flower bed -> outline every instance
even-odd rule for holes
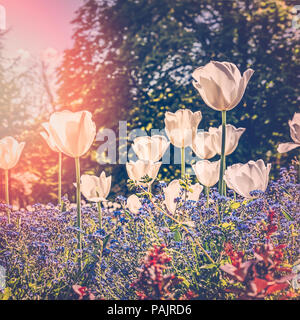
[[[137,137],[132,146],[139,160],[126,162],[126,167],[129,178],[128,185],[134,192],[128,199],[118,195],[113,204],[106,201],[111,188],[112,177],[102,172],[100,176],[80,175],[80,157],[87,153],[95,138],[97,128],[89,111],[73,112],[66,110],[52,114],[48,123],[44,123],[42,135],[52,150],[58,153],[58,206],[37,204],[27,209],[13,210],[10,204],[8,171],[18,163],[25,143],[18,143],[12,136],[0,140],[0,167],[5,170],[5,186],[6,204],[1,204],[0,237],[0,250],[1,280],[6,276],[6,283],[1,283],[1,299],[227,299],[293,299],[299,296],[299,216],[300,190],[295,167],[280,170],[280,180],[269,182],[271,164],[265,164],[262,159],[226,166],[226,157],[234,152],[245,129],[226,124],[226,112],[236,108],[254,71],[249,69],[242,75],[233,63],[213,61],[193,73],[194,85],[208,106],[222,113],[222,125],[218,128],[210,128],[208,132],[197,131],[203,113],[184,109],[165,113],[165,130],[170,142],[163,135]],[[167,184],[156,179],[164,159],[164,154],[171,144],[181,151],[181,179],[174,180]],[[70,203],[67,198],[62,198],[62,154],[74,158],[76,170],[76,204]],[[279,144],[278,152],[287,152],[300,146],[300,114],[296,113],[289,123],[292,142]],[[194,185],[186,170],[186,147],[190,147],[200,160],[191,165],[198,180]],[[208,160],[218,155],[220,159],[212,162]],[[82,202],[81,193],[89,203]],[[297,159],[294,164],[299,166]]]
[[[275,270],[273,276],[280,280],[283,276],[290,275],[293,268],[299,263],[297,256],[299,248],[299,211],[300,189],[297,183],[295,170],[292,166],[289,171],[282,169],[279,181],[272,181],[265,193],[257,192],[259,197],[250,201],[238,196],[234,201],[233,195],[226,197],[220,195],[213,189],[208,209],[205,194],[201,195],[198,201],[184,201],[184,186],[177,201],[177,213],[172,218],[180,219],[181,225],[165,215],[163,183],[158,183],[153,194],[139,190],[142,206],[135,214],[126,208],[126,198],[120,197],[108,208],[103,207],[103,227],[99,229],[98,212],[96,205],[82,204],[82,252],[77,247],[76,207],[64,199],[65,209],[61,212],[58,206],[36,204],[28,211],[11,211],[11,224],[7,224],[7,214],[2,215],[0,224],[1,246],[0,264],[6,268],[7,284],[1,296],[13,299],[75,299],[80,296],[73,290],[74,285],[89,288],[96,299],[132,299],[147,298],[147,293],[152,287],[139,276],[141,265],[145,269],[144,259],[145,253],[154,246],[165,245],[165,252],[170,258],[162,262],[168,267],[162,273],[174,276],[172,283],[160,296],[177,299],[188,294],[190,298],[207,299],[235,299],[241,295],[236,290],[244,287],[245,283],[230,279],[226,267],[231,264],[236,265],[233,252],[241,254],[235,259],[254,260],[256,250],[262,245],[281,246],[280,266],[284,267],[283,271]],[[283,286],[270,293],[252,294],[246,298],[296,298],[299,290],[291,278],[287,278]],[[82,253],[82,266],[78,264]],[[2,211],[6,210],[3,204]]]

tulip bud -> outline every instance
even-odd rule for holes
[[[208,159],[213,158],[216,154],[212,138],[213,134],[209,132],[200,132],[194,137],[192,145],[192,149],[199,158],[204,159]]]
[[[254,72],[251,68],[245,71],[242,78],[237,66],[233,63],[225,62],[211,61],[203,67],[200,67],[195,70],[192,75],[194,79],[193,84],[198,91],[205,103],[214,110],[223,111],[227,111],[236,107],[243,97],[247,84]]]
[[[131,161],[127,163],[126,162],[126,167],[128,175],[130,179],[135,181],[138,185],[144,186],[151,185],[154,181],[156,178],[162,162],[158,162],[148,161],[139,160],[135,162]],[[152,180],[149,184],[141,182],[142,178],[146,176],[149,176]]]
[[[194,113],[190,110],[186,109],[181,109],[174,113],[166,112],[165,117],[165,129],[169,139],[174,146],[180,148],[191,146],[193,138],[196,136],[198,126],[202,118],[202,115],[200,111]]]
[[[238,145],[239,140],[241,136],[245,131],[247,129],[243,128],[236,128],[232,125],[228,124],[227,126],[226,124],[226,134],[225,151],[225,155],[229,155],[234,152]],[[209,132],[212,136],[212,142],[215,150],[219,155],[221,154],[222,138],[222,126],[219,126],[219,129],[211,127],[209,128]]]
[[[192,167],[196,175],[199,182],[203,185],[207,187],[211,187],[215,185],[219,180],[220,163],[220,159],[219,161],[211,162],[207,160],[203,160],[199,161],[194,165]]]
[[[96,133],[96,128],[95,124],[92,120],[92,114],[87,111],[73,112],[66,110],[61,112],[56,112],[51,115],[49,123],[49,131],[52,136],[56,146],[59,150],[69,156],[74,158],[78,158],[85,154],[90,148],[94,140]]]
[[[128,197],[127,202],[127,207],[131,213],[132,212],[134,214],[138,214],[139,212],[139,210],[142,206],[142,204],[139,199],[136,195],[132,195]]]
[[[22,152],[25,145],[25,142],[19,143],[12,137],[8,136],[0,140],[0,168],[5,170],[9,170],[16,166],[18,162]]]
[[[134,141],[132,147],[134,151],[137,155],[140,160],[157,162],[161,159],[168,148],[170,143],[169,144],[168,140],[163,136],[156,135],[151,137],[147,136],[137,137]]]
[[[95,202],[105,201],[110,191],[111,185],[111,181],[112,177],[110,176],[106,177],[104,170],[99,177],[90,175],[83,175],[81,176],[81,180],[80,189],[85,198],[90,201]]]
[[[163,189],[165,197],[164,203],[166,206],[169,212],[173,214],[175,213],[177,207],[177,203],[175,201],[176,198],[180,197],[182,188],[180,184],[179,180],[172,180],[167,187]],[[192,192],[191,191],[187,192],[186,196],[186,200],[198,201],[201,192],[202,192],[203,188],[199,183],[195,183],[197,184],[191,186]]]

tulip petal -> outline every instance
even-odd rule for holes
[[[192,192],[189,191],[187,194],[187,200],[196,201],[198,201],[201,193],[203,190],[203,186],[202,186],[198,183],[197,183],[193,185],[192,184],[191,189],[194,191]]]
[[[295,143],[300,144],[300,117],[300,113],[295,113],[295,114],[292,120],[289,121],[290,131],[290,135],[292,139]],[[297,116],[298,114],[299,116]]]
[[[165,130],[168,137],[173,145],[179,148],[187,147],[191,145],[194,137],[195,137],[198,125],[202,118],[202,115],[200,111],[194,113],[188,109],[181,109],[176,111],[176,113],[166,112],[165,119]]]
[[[212,139],[212,134],[209,132],[200,132],[194,137],[192,145],[192,149],[195,153],[200,159],[208,159],[213,158],[216,154],[217,153],[214,147],[214,145]]]
[[[50,149],[54,151],[55,152],[60,152],[58,148],[56,146],[52,136],[50,132],[49,125],[49,123],[43,123],[42,126],[44,127],[45,131],[40,132],[40,134],[44,139],[47,143]]]
[[[205,92],[206,98],[210,103],[210,105],[214,106],[214,109],[219,110],[227,110],[227,109],[230,104],[230,102],[229,97],[224,96],[225,89],[218,85],[213,78],[208,79],[204,78],[200,78],[200,84],[203,89]]]
[[[71,157],[73,157],[73,153],[70,152],[70,147],[68,144],[69,142],[67,138],[67,133],[65,129],[66,126],[66,122],[68,118],[72,117],[72,112],[68,111],[69,110],[65,110],[61,112],[56,112],[51,115],[49,122],[49,130],[58,149],[62,152]]]
[[[90,175],[82,175],[81,178],[81,185],[80,183],[81,191],[82,193],[87,200],[94,202],[106,201],[106,197],[107,197],[110,191],[111,185],[111,176],[107,177],[106,176],[104,170],[99,177]]]
[[[279,144],[279,145],[277,149],[277,150],[279,153],[283,153],[288,152],[296,148],[300,147],[300,144],[297,144],[290,142],[286,143]]]
[[[90,112],[85,111],[75,112],[65,110],[61,112],[56,112],[51,115],[49,122],[49,129],[55,143],[55,144],[59,150],[69,156],[74,158],[79,157],[85,154],[88,150],[93,142],[94,138],[96,134],[96,128],[94,122],[92,121]]]
[[[215,107],[214,106],[209,100],[207,96],[206,97],[206,92],[202,86],[198,83],[194,81],[193,82],[192,81],[193,85],[196,89],[197,89],[199,93],[206,105],[215,110],[219,111],[219,109]]]
[[[80,120],[78,131],[78,136],[77,149],[78,155],[82,156],[87,153],[93,143],[94,140],[96,135],[96,128],[95,124],[92,120],[92,115],[91,113],[87,111],[83,111]]]
[[[227,110],[230,110],[234,108],[238,105],[242,98],[244,94],[248,83],[250,79],[254,73],[254,70],[250,69],[249,69],[244,72],[243,76],[240,81],[235,99],[234,99],[230,105]]]
[[[226,132],[225,151],[225,155],[229,155],[233,153],[237,147],[238,145],[239,140],[241,136],[245,131],[247,129],[243,128],[236,128],[232,125],[228,124],[226,126]],[[219,128],[215,128],[211,127],[209,128],[209,132],[212,136],[212,143],[216,152],[216,153],[221,154],[222,136],[222,126],[219,126]]]

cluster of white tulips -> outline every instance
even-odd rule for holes
[[[193,192],[186,192],[186,199],[197,201],[205,185],[209,195],[209,188],[213,186],[219,181],[219,194],[226,195],[226,186],[245,198],[251,198],[251,191],[258,190],[265,191],[267,187],[271,165],[265,165],[263,160],[251,161],[245,164],[236,164],[226,169],[226,156],[230,155],[237,147],[240,138],[245,130],[226,123],[226,112],[236,107],[242,98],[248,82],[253,74],[253,70],[249,69],[241,76],[240,71],[233,63],[212,61],[203,67],[196,69],[192,75],[194,79],[193,83],[206,104],[215,110],[222,112],[222,125],[218,128],[209,128],[208,132],[197,132],[202,116],[200,110],[194,113],[187,109],[182,109],[172,113],[168,111],[165,115],[165,130],[169,140],[164,136],[155,135],[151,137],[147,136],[135,138],[132,148],[138,157],[137,162],[131,161],[125,165],[130,179],[134,180],[139,185],[149,188],[157,176],[162,163],[161,159],[171,144],[181,149],[181,178],[185,178],[185,148],[190,147],[201,160],[192,166],[199,182],[191,187]],[[40,133],[53,151],[58,153],[58,161],[59,165],[58,174],[58,201],[61,207],[61,186],[62,154],[74,158],[76,169],[76,180],[77,226],[81,229],[81,192],[87,200],[97,203],[99,212],[99,222],[102,227],[102,217],[101,202],[105,201],[110,191],[111,185],[111,176],[106,177],[105,172],[101,173],[100,177],[86,175],[80,176],[80,157],[87,153],[95,139],[96,127],[90,112],[86,111],[75,112],[67,111],[53,113],[48,122],[43,124],[44,131]],[[18,143],[12,136],[0,140],[0,168],[5,169],[6,183],[6,201],[9,205],[8,182],[8,171],[16,165],[19,159],[25,143]],[[278,152],[286,152],[300,146],[300,114],[296,113],[289,123],[291,135],[294,143],[279,144]],[[180,180],[173,180],[164,190],[166,207],[170,213],[174,213],[176,209],[175,198],[179,197],[181,189]],[[128,198],[127,205],[130,211],[137,213],[142,204],[137,196],[133,195]],[[220,160],[212,162],[208,160],[220,154]],[[78,247],[81,248],[81,233],[78,232]],[[142,180],[146,176],[150,177],[149,182]]]
[[[236,164],[226,169],[226,157],[234,152],[238,145],[239,140],[246,128],[236,128],[232,125],[226,123],[226,112],[236,107],[242,98],[249,80],[253,74],[253,70],[249,69],[242,76],[234,64],[226,62],[213,62],[195,70],[193,74],[195,88],[198,90],[204,101],[209,107],[222,112],[222,125],[218,128],[209,128],[208,132],[197,132],[199,124],[203,118],[200,110],[194,113],[190,110],[186,109],[179,110],[174,113],[169,112],[165,113],[165,131],[171,143],[176,147],[181,149],[181,177],[185,178],[185,148],[190,147],[201,160],[192,166],[198,180],[202,185],[198,183],[192,186],[193,191],[186,194],[187,200],[198,200],[204,186],[206,187],[208,200],[209,198],[209,188],[213,186],[219,181],[219,193],[224,196],[226,192],[226,185],[245,198],[251,198],[250,192],[256,190],[266,191],[271,165],[265,166],[263,160],[251,161],[245,164]],[[161,163],[159,161],[170,144],[164,136],[145,137],[135,138],[133,148],[139,159],[136,163],[132,161],[126,165],[129,178],[144,186],[141,178],[148,175],[151,179],[149,186],[157,176]],[[181,188],[179,180],[174,180],[164,190],[166,207],[170,213],[174,213],[176,209],[175,199],[179,196]],[[137,197],[131,196],[128,200],[128,207],[132,207],[136,212],[140,203]],[[216,156],[217,154],[221,156],[220,160],[212,162],[208,160]]]

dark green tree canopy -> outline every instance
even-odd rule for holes
[[[247,129],[240,142],[239,147],[229,159],[229,163],[262,159],[284,165],[296,154],[292,152],[280,161],[276,149],[279,142],[289,141],[288,119],[291,119],[299,104],[297,80],[299,49],[299,30],[292,26],[292,2],[284,1],[272,1],[242,0],[238,1],[184,0],[117,0],[113,1],[97,0],[86,0],[77,12],[77,16],[73,23],[75,27],[73,48],[66,51],[60,78],[61,85],[60,94],[62,106],[75,110],[87,109],[93,112],[97,127],[117,128],[119,119],[129,121],[130,128],[160,129],[164,127],[164,114],[167,110],[174,112],[180,108],[188,108],[194,111],[201,110],[203,117],[200,127],[207,130],[209,126],[220,126],[220,114],[206,106],[192,84],[191,74],[194,69],[213,60],[234,62],[243,73],[249,67],[255,70],[242,101],[235,109],[228,113],[228,122]],[[112,166],[115,175],[126,177],[123,167]],[[96,166],[86,159],[85,168]]]

